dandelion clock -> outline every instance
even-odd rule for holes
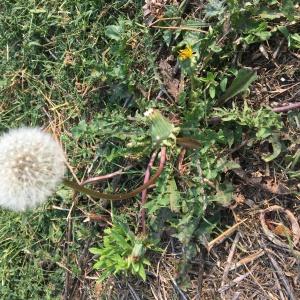
[[[50,195],[55,191],[58,185],[63,179],[65,171],[65,160],[64,153],[60,145],[55,141],[51,135],[37,128],[25,128],[12,129],[7,133],[0,136],[0,206],[4,208],[16,211],[23,211],[27,209],[32,209],[45,202]]]

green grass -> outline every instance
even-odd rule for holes
[[[177,175],[176,162],[180,149],[172,140],[166,169],[147,202],[149,237],[158,239],[161,228],[172,228],[174,234],[186,249],[185,267],[198,250],[199,243],[203,243],[220,224],[223,207],[231,201],[234,189],[229,170],[238,166],[228,154],[246,135],[250,139],[246,150],[251,156],[256,146],[265,141],[273,145],[283,144],[276,155],[269,154],[270,160],[277,158],[284,169],[290,162],[284,162],[285,149],[295,142],[293,135],[290,141],[278,142],[283,123],[268,109],[256,111],[242,104],[249,99],[249,85],[243,81],[235,91],[240,97],[222,97],[242,67],[251,67],[246,56],[267,41],[285,38],[290,48],[297,52],[300,43],[294,25],[300,20],[293,14],[293,1],[270,1],[250,1],[251,5],[243,9],[244,5],[238,1],[212,1],[201,14],[192,14],[195,7],[183,4],[180,9],[169,5],[165,12],[165,17],[178,18],[188,30],[169,30],[149,28],[143,22],[143,1],[87,1],[65,0],[37,1],[3,0],[0,4],[0,132],[19,126],[43,126],[60,138],[67,152],[70,164],[79,178],[86,178],[115,171],[126,165],[134,165],[116,186],[112,183],[104,183],[97,186],[101,191],[128,190],[141,182],[153,148],[149,126],[143,114],[148,108],[155,107],[176,124],[180,136],[191,136],[202,142],[199,150],[187,152],[188,171],[181,177]],[[78,267],[78,260],[87,242],[99,248],[103,232],[96,224],[83,222],[88,212],[103,214],[102,205],[80,196],[72,213],[72,240],[67,240],[68,225],[67,216],[72,204],[72,193],[61,186],[59,191],[47,204],[33,212],[22,215],[0,210],[0,299],[60,299],[65,284],[66,268],[70,270],[72,278],[80,278],[82,270]],[[163,94],[163,99],[156,99],[158,92],[169,88],[159,68],[159,61],[169,58],[179,71],[175,77],[184,81],[184,87],[177,100]],[[128,201],[125,206],[115,204],[111,210],[136,233],[139,207],[137,201]],[[193,58],[183,61],[178,60],[178,51],[192,45]],[[160,26],[180,26],[178,19],[159,22]],[[224,122],[212,127],[208,121],[215,114]],[[236,103],[238,108],[232,107],[231,103]],[[293,157],[299,157],[294,153],[289,154]],[[296,168],[297,161],[291,164]]]

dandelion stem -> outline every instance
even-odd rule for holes
[[[117,171],[109,174],[99,176],[91,178],[89,178],[81,183],[81,185],[85,185],[89,183],[97,183],[95,182],[106,180],[112,178],[116,176],[124,174],[123,173],[123,169],[121,169]]]
[[[108,194],[95,191],[84,187],[78,184],[77,182],[68,180],[69,179],[64,179],[63,182],[65,185],[77,191],[85,194],[90,196],[94,198],[110,200],[123,200],[131,198],[140,193],[154,183],[155,183],[163,171],[166,160],[166,148],[165,146],[161,148],[161,154],[160,163],[158,168],[155,174],[146,183],[130,192],[126,193],[112,194]]]
[[[146,204],[147,198],[147,189],[144,189],[142,192],[141,205],[142,209],[141,207],[140,215],[142,230],[143,234],[146,235],[146,221],[145,223],[146,210],[143,206]],[[153,153],[148,164],[148,166],[146,170],[144,180],[144,184],[146,184],[149,180],[151,173],[151,169],[153,166],[153,165],[158,153],[157,149],[156,151],[153,152]]]

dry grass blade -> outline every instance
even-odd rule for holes
[[[293,289],[291,285],[289,283],[283,271],[271,253],[271,251],[270,250],[266,248],[266,252],[273,266],[277,273],[277,274],[283,283],[284,286],[288,294],[290,300],[296,300],[295,294]]]
[[[151,284],[150,283],[150,288],[153,296],[155,300],[159,300],[158,296],[159,297],[160,296],[156,294],[154,286]]]
[[[220,235],[216,238],[210,242],[208,243],[207,250],[210,251],[214,246],[219,244],[221,243],[235,232],[240,224],[244,223],[247,219],[245,219],[237,223],[225,231]]]
[[[174,78],[174,71],[170,64],[169,63],[169,58],[160,61],[159,66],[159,70],[162,76],[162,80],[164,85],[165,85],[167,92],[173,97],[175,101],[177,101],[179,96],[182,91],[182,86],[179,79]]]
[[[275,182],[275,181],[270,179],[266,179],[262,181],[261,186],[263,189],[267,191],[273,193],[271,194],[286,195],[291,193],[291,192],[288,187],[287,188],[284,184]]]
[[[237,277],[233,280],[219,289],[218,290],[219,294],[220,293],[224,292],[233,286],[235,286],[235,285],[240,283],[242,281],[251,274],[249,273],[251,272],[247,272],[246,274],[241,275]]]
[[[230,271],[234,270],[240,267],[241,266],[245,265],[251,262],[252,262],[265,254],[264,250],[262,249],[261,249],[256,252],[255,253],[243,258],[239,261],[230,267]]]
[[[207,33],[207,31],[201,29],[189,27],[181,26],[157,26],[155,25],[150,27],[160,29],[174,30],[191,31],[203,33]]]
[[[134,300],[142,300],[140,298],[134,290],[132,286],[128,283],[127,282],[131,295],[132,295]]]
[[[236,247],[240,237],[240,235],[241,234],[237,233],[232,244],[229,255],[228,256],[226,265],[224,269],[223,276],[222,275],[221,289],[224,286],[226,281],[227,281],[227,277],[230,269],[231,264],[235,251]],[[223,293],[222,292],[221,295],[223,299],[224,297]]]
[[[175,280],[172,276],[168,269],[167,269],[165,265],[165,269],[166,269],[169,276],[171,280],[174,287],[179,294],[181,298],[181,299],[185,300],[189,300],[188,299],[180,288]]]

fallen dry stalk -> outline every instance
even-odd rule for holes
[[[240,224],[244,223],[247,219],[245,219],[237,223],[225,231],[220,235],[216,238],[210,242],[208,244],[207,248],[208,252],[216,245],[220,244],[221,243],[235,232]]]
[[[230,252],[227,259],[226,266],[225,266],[223,274],[222,279],[221,287],[225,285],[230,268],[235,251],[238,241],[239,243],[240,236],[239,232],[238,232],[235,237],[231,247]]]
[[[283,271],[277,262],[274,258],[269,249],[265,248],[265,251],[272,265],[276,271],[276,273],[279,277],[281,281],[282,281],[290,300],[295,300],[297,299],[294,293],[294,291],[292,287],[289,283]]]
[[[218,290],[219,293],[223,293],[224,292],[230,288],[236,285],[237,284],[238,284],[242,281],[251,274],[249,273],[251,272],[248,272],[244,274],[237,277],[230,282],[219,289]]]
[[[265,251],[262,249],[261,249],[256,252],[248,256],[241,259],[241,260],[234,264],[230,267],[230,271],[234,270],[240,267],[241,266],[245,265],[251,262],[252,262],[265,254]]]

